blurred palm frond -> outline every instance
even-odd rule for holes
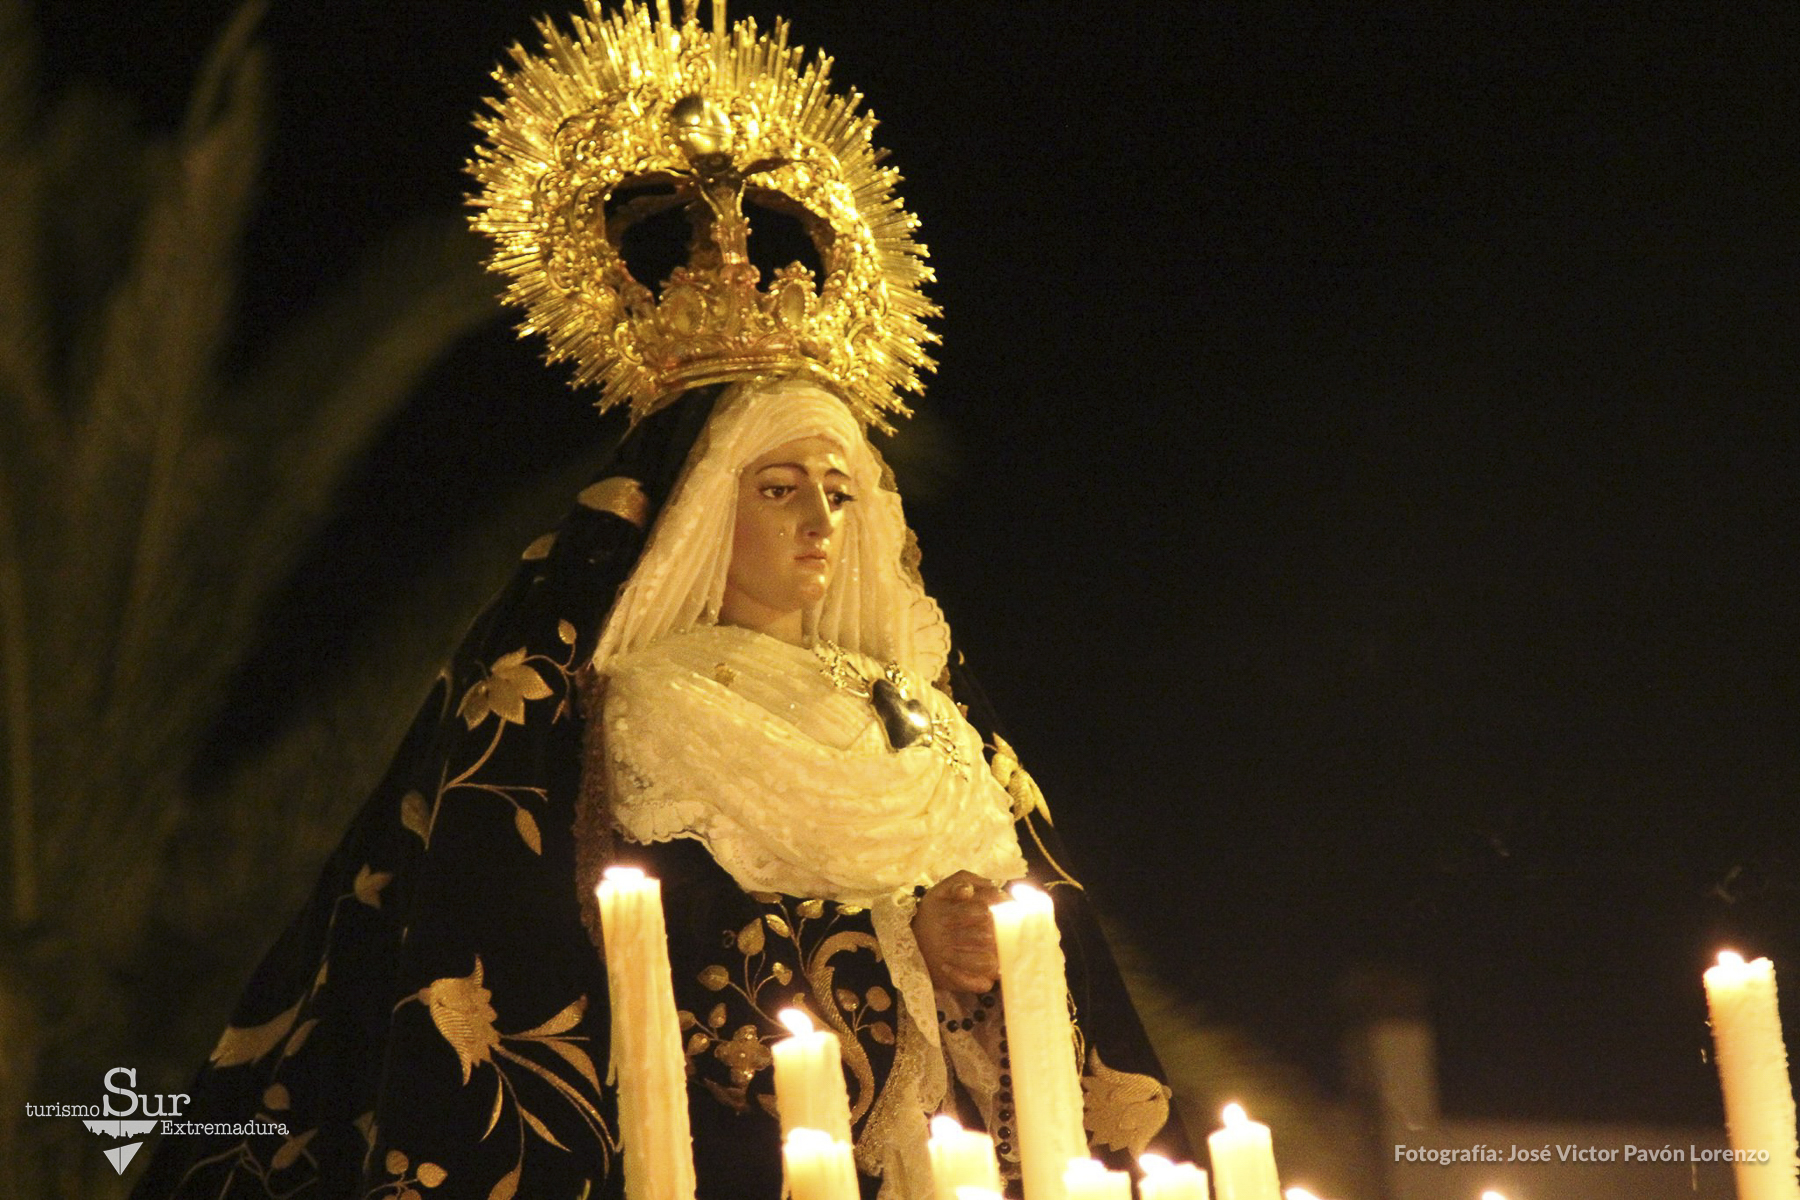
[[[0,0],[0,552],[0,771],[4,772],[5,918],[0,924],[0,1127],[16,1124],[19,1098],[87,1094],[145,1019],[129,983],[155,952],[149,928],[168,883],[171,836],[195,804],[184,782],[231,679],[256,650],[260,619],[327,515],[338,487],[451,341],[494,312],[472,239],[454,217],[402,228],[289,328],[251,339],[234,327],[244,231],[256,199],[266,118],[268,63],[257,36],[262,4],[243,6],[208,55],[179,130],[143,133],[128,103],[88,85],[41,104],[28,13],[22,0]],[[27,1194],[16,1129],[4,1144],[6,1194]],[[242,906],[255,879],[212,893],[219,907]],[[61,1172],[50,1149],[34,1169],[39,1180]]]

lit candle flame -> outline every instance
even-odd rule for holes
[[[1249,1120],[1246,1110],[1236,1102],[1231,1102],[1223,1109],[1222,1118],[1226,1127],[1238,1127],[1248,1124]]]
[[[1302,1188],[1296,1187],[1290,1187],[1284,1193],[1285,1200],[1319,1200],[1314,1194]]]
[[[606,868],[603,872],[603,879],[609,882],[624,884],[640,882],[646,878],[645,873],[641,868],[625,866],[614,866]]]
[[[1481,1200],[1508,1200],[1501,1192],[1492,1190],[1487,1190],[1482,1193]]]
[[[1044,892],[1024,882],[1016,882],[1007,889],[1013,900],[1028,908],[1048,908],[1051,904],[1050,897]]]
[[[1173,1168],[1173,1161],[1163,1156],[1151,1153],[1146,1153],[1139,1156],[1138,1163],[1141,1170],[1146,1176]]]
[[[955,1118],[946,1114],[937,1114],[931,1118],[929,1124],[932,1137],[940,1140],[953,1138],[965,1131]]]
[[[1740,954],[1730,950],[1724,950],[1718,954],[1718,965],[1727,968],[1741,968],[1746,965],[1745,960]],[[1499,1199],[1504,1200],[1504,1196]]]
[[[802,1010],[790,1007],[782,1010],[778,1015],[778,1019],[795,1035],[801,1035],[814,1032],[815,1027],[809,1016]]]

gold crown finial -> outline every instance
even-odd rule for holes
[[[685,388],[763,374],[809,373],[831,386],[863,420],[887,429],[886,412],[907,413],[900,392],[920,390],[919,372],[934,366],[924,347],[937,340],[924,321],[939,314],[920,289],[933,278],[913,233],[918,223],[895,196],[899,173],[881,162],[859,94],[829,91],[830,59],[788,46],[786,22],[760,35],[752,19],[728,26],[724,3],[714,2],[710,31],[698,22],[698,0],[683,0],[683,19],[675,23],[667,0],[657,0],[657,13],[628,0],[615,15],[590,0],[568,34],[541,20],[542,52],[512,49],[513,69],[495,71],[503,92],[475,122],[485,137],[468,169],[481,185],[472,224],[496,242],[488,265],[511,280],[504,297],[527,313],[520,332],[544,334],[550,362],[572,361],[575,385],[598,384],[602,409],[625,403],[639,420]],[[661,281],[634,278],[620,249],[631,227],[675,209],[688,219],[688,258]],[[747,254],[752,222],[745,203],[796,218],[817,250],[820,272],[793,261],[764,278]]]

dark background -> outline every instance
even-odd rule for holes
[[[838,76],[869,94],[940,276],[942,364],[924,403],[907,491],[929,578],[1107,908],[1140,936],[1185,995],[1331,1082],[1342,973],[1375,962],[1419,971],[1432,985],[1449,1112],[1718,1122],[1698,975],[1724,940],[1800,971],[1794,800],[1800,781],[1800,639],[1795,628],[1800,269],[1800,14],[1790,5],[1575,5],[1528,17],[1471,5],[881,5],[792,0],[795,39],[836,55]],[[403,217],[459,206],[474,108],[507,44],[529,38],[542,0],[278,4],[264,26],[277,73],[276,130],[247,265],[246,329],[280,320]],[[446,362],[372,457],[271,621],[268,697],[304,703],[306,663],[399,591],[446,530],[478,518],[542,462],[594,454],[600,425],[500,318]],[[149,125],[174,125],[206,45],[233,7],[218,0],[121,4],[38,3],[49,78],[102,77],[137,98]],[[773,6],[735,3],[766,24]]]

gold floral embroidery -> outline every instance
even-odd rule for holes
[[[297,1054],[320,1021],[316,1018],[310,1018],[296,1027],[282,1051],[283,1059],[290,1058]]]
[[[391,1178],[366,1192],[363,1200],[381,1200],[385,1197],[391,1197],[395,1200],[419,1200],[420,1194],[413,1185],[429,1189],[439,1187],[449,1176],[449,1172],[440,1165],[427,1161],[413,1165],[408,1155],[397,1149],[390,1149],[384,1157],[383,1172]]]
[[[522,647],[502,656],[489,666],[486,677],[476,682],[467,690],[457,712],[471,730],[481,724],[490,714],[498,716],[503,723],[524,724],[526,701],[548,698],[554,693],[535,668],[528,664],[526,648]]]
[[[1014,820],[1022,819],[1035,811],[1041,813],[1048,824],[1054,824],[1044,795],[1030,774],[1020,764],[1012,747],[997,732],[993,737],[993,752],[990,762],[990,768],[995,778],[1007,792],[1013,803]]]
[[[365,1175],[369,1169],[369,1164],[379,1137],[379,1131],[373,1110],[363,1113],[351,1123],[362,1136],[365,1144],[365,1151],[362,1161],[362,1168]]]
[[[317,1133],[315,1128],[288,1137],[277,1150],[270,1160],[268,1170],[271,1174],[288,1169],[297,1163],[305,1152],[308,1144]]]
[[[573,624],[564,618],[557,625],[558,640],[570,648],[568,661],[558,661],[546,655],[529,654],[526,646],[504,654],[487,667],[484,677],[468,687],[456,711],[471,732],[492,716],[498,717],[491,739],[472,764],[439,785],[434,799],[428,803],[422,793],[410,790],[401,800],[401,822],[429,848],[433,829],[447,794],[460,789],[478,790],[507,801],[512,806],[515,829],[522,843],[534,854],[542,854],[542,838],[537,819],[522,801],[527,798],[543,803],[548,799],[543,787],[494,783],[476,777],[495,754],[509,725],[524,725],[527,702],[559,697],[559,689],[548,684],[535,663],[555,672],[560,685],[560,699],[550,718],[553,723],[572,711],[576,631]]]
[[[997,732],[987,748],[990,752],[990,770],[1012,800],[1014,819],[1023,826],[1056,876],[1044,884],[1045,888],[1069,887],[1084,890],[1082,886],[1051,854],[1035,824],[1034,818],[1041,816],[1046,824],[1054,826],[1045,797],[1031,776],[1020,764],[1012,747]]]
[[[846,1015],[853,1033],[867,1033],[872,1040],[885,1045],[893,1045],[895,1041],[894,1029],[888,1021],[871,1019],[871,1015],[888,1012],[893,1007],[893,998],[887,990],[879,986],[871,986],[862,996],[847,988],[835,988],[833,993],[838,1009]]]
[[[291,1093],[278,1077],[291,1059],[299,1054],[320,1022],[318,1017],[298,1018],[323,988],[329,975],[330,951],[322,955],[307,990],[294,1004],[268,1021],[254,1026],[228,1026],[209,1056],[209,1066],[218,1070],[256,1065],[280,1048],[268,1067],[255,1120],[275,1124],[277,1112],[287,1117],[292,1107]],[[258,1180],[268,1194],[290,1196],[312,1185],[313,1179],[289,1175],[282,1182],[279,1194],[269,1178],[276,1173],[292,1171],[304,1162],[316,1173],[317,1161],[307,1147],[318,1131],[317,1127],[289,1135],[264,1164],[247,1138],[190,1165],[176,1191],[203,1169],[226,1165],[221,1194],[229,1191],[240,1171]],[[391,872],[376,872],[365,863],[351,884],[350,890],[336,897],[326,926],[327,946],[346,903],[353,900],[379,908],[379,893],[393,877]],[[373,1113],[367,1115],[370,1124],[364,1135],[373,1134]]]
[[[401,805],[401,819],[404,827],[418,836],[422,842],[429,842],[430,812],[422,794],[417,789],[404,794]]]
[[[216,1067],[229,1067],[247,1064],[260,1060],[282,1042],[292,1028],[300,1010],[302,1001],[297,1003],[267,1022],[251,1027],[227,1026],[209,1057],[209,1063]]]
[[[824,900],[806,899],[789,906],[788,899],[772,893],[752,893],[753,899],[776,908],[737,928],[720,931],[722,944],[742,956],[741,980],[722,964],[711,964],[698,973],[697,981],[710,992],[730,991],[741,997],[761,1020],[765,1033],[755,1024],[740,1024],[729,1037],[722,1032],[729,1019],[725,1004],[715,1005],[704,1021],[685,1009],[679,1015],[683,1031],[689,1033],[684,1051],[690,1060],[709,1053],[731,1071],[730,1087],[702,1077],[701,1083],[718,1099],[741,1112],[748,1108],[748,1090],[757,1074],[771,1065],[768,1041],[786,1034],[762,996],[771,983],[786,989],[796,973],[781,954],[801,964],[810,995],[790,998],[817,1022],[837,1031],[844,1061],[858,1084],[851,1105],[852,1121],[859,1119],[874,1100],[874,1072],[858,1035],[865,1034],[878,1043],[894,1045],[894,1027],[878,1016],[892,1008],[893,998],[884,988],[872,987],[860,996],[848,989],[835,988],[833,958],[862,950],[880,956],[873,936],[854,929],[829,932],[808,957],[800,937],[810,923],[825,919],[827,931],[839,916],[854,916],[866,910],[856,905],[837,905],[835,914],[827,919]]]
[[[856,930],[846,930],[828,936],[816,949],[804,966],[810,988],[828,1024],[839,1033],[843,1059],[857,1081],[858,1087],[851,1099],[851,1118],[853,1122],[861,1118],[875,1100],[875,1091],[872,1065],[857,1036],[857,1028],[848,1023],[840,1013],[834,992],[835,966],[832,961],[840,954],[866,950],[879,959],[879,945],[873,935]],[[882,1021],[885,1038],[870,1030],[871,1039],[892,1045],[893,1032],[891,1026]]]
[[[771,1052],[761,1038],[755,1026],[746,1023],[737,1029],[730,1040],[718,1043],[712,1053],[731,1070],[734,1084],[747,1084],[757,1072],[771,1065],[772,1059]]]
[[[483,966],[477,955],[472,975],[465,977],[440,978],[419,992],[415,998],[427,1005],[431,1018],[441,1034],[456,1052],[461,1066],[463,1084],[469,1083],[473,1067],[490,1061],[492,1050],[499,1045],[499,1035],[493,1024],[498,1015],[491,1005],[491,992],[482,986]]]
[[[470,975],[439,979],[399,1003],[420,1002],[457,1058],[466,1086],[483,1066],[494,1067],[494,1098],[483,1140],[493,1133],[511,1104],[520,1148],[513,1169],[493,1184],[489,1200],[508,1200],[520,1187],[527,1133],[561,1148],[562,1143],[537,1112],[527,1110],[515,1086],[522,1072],[536,1076],[556,1092],[594,1132],[607,1159],[618,1149],[596,1105],[602,1088],[582,1037],[567,1035],[580,1021],[587,1001],[581,997],[542,1025],[518,1034],[501,1032],[479,957]],[[528,714],[554,723],[573,711],[577,631],[572,621],[560,620],[555,628],[569,661],[520,649],[499,656],[458,698],[444,673],[440,719],[488,733],[470,739],[474,745],[448,766],[435,785],[405,790],[396,804],[398,823],[428,851],[446,799],[453,793],[473,791],[508,802],[519,842],[532,854],[544,853],[539,820],[548,796],[544,788],[495,782],[485,777],[508,730],[523,725]],[[295,1098],[280,1078],[287,1061],[300,1053],[320,1021],[307,1013],[331,974],[329,951],[321,957],[305,992],[288,1009],[259,1024],[227,1027],[208,1059],[213,1069],[250,1068],[258,1070],[261,1104],[257,1119],[271,1123],[279,1113],[294,1128]],[[188,1167],[183,1185],[200,1171],[223,1170],[225,1191],[235,1180],[249,1175],[274,1197],[314,1186],[318,1162],[310,1144],[319,1130],[304,1127],[269,1150],[241,1141]],[[397,870],[363,862],[332,909],[324,939],[329,947],[341,913],[363,907],[381,910]],[[421,1162],[370,1192],[370,1200],[413,1200],[449,1177],[440,1165]],[[366,1171],[379,1151],[373,1112],[356,1122],[367,1144]]]
[[[1151,1076],[1115,1070],[1103,1063],[1097,1049],[1089,1048],[1087,1062],[1088,1068],[1082,1079],[1084,1095],[1084,1123],[1095,1144],[1112,1150],[1126,1150],[1134,1160],[1168,1121],[1172,1090]]]
[[[618,1147],[595,1104],[559,1073],[512,1048],[507,1043],[541,1046],[574,1068],[598,1097],[600,1084],[589,1053],[579,1044],[587,1038],[567,1034],[584,1016],[588,1000],[583,995],[540,1024],[515,1035],[498,1031],[491,993],[484,985],[484,967],[478,955],[470,976],[441,978],[401,1000],[396,1009],[412,1001],[425,1005],[436,1027],[457,1055],[467,1085],[476,1066],[491,1065],[495,1072],[495,1095],[482,1141],[494,1132],[511,1099],[516,1121],[519,1149],[513,1170],[497,1182],[489,1196],[512,1196],[521,1178],[527,1131],[551,1145],[568,1150],[544,1122],[522,1103],[507,1064],[531,1073],[553,1088],[595,1135],[609,1159]]]
[[[359,870],[352,885],[354,894],[360,902],[373,908],[381,908],[381,892],[394,878],[393,872],[374,872],[368,864],[364,864]]]

